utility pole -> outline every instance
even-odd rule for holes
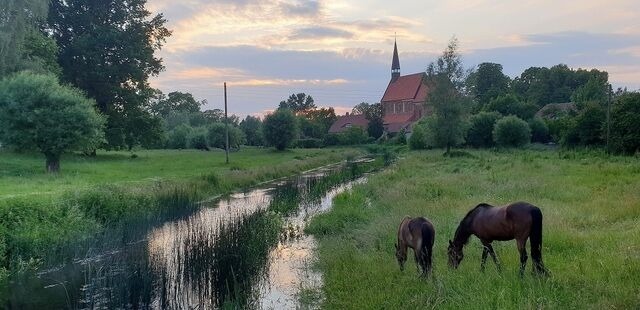
[[[225,113],[225,138],[226,142],[225,146],[226,164],[230,163],[229,162],[229,133],[228,122],[227,101],[227,86],[225,81],[224,83],[224,93]]]
[[[611,84],[608,84],[607,86],[608,98],[607,107],[606,120],[607,124],[606,139],[606,149],[608,155],[610,152],[610,141],[609,143],[610,137],[610,109],[612,98],[612,88]]]

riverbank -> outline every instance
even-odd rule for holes
[[[41,159],[36,155],[18,155],[0,152],[0,282],[8,273],[42,266],[44,257],[56,257],[56,250],[69,242],[92,238],[105,229],[147,218],[160,217],[164,213],[194,208],[196,202],[209,197],[248,187],[265,181],[295,174],[307,170],[358,156],[362,151],[347,148],[306,150],[297,150],[278,152],[267,149],[248,148],[231,154],[231,164],[224,165],[224,152],[174,151],[139,151],[134,159],[129,154],[119,152],[99,153],[95,159],[71,155],[63,159],[62,175],[49,177],[41,172]]]
[[[371,176],[367,183],[335,198],[332,210],[313,219],[307,229],[319,240],[317,268],[323,273],[322,306],[328,309],[373,308],[471,308],[476,309],[605,308],[630,309],[640,306],[640,288],[637,284],[640,272],[640,160],[636,157],[609,157],[595,153],[520,150],[507,152],[471,151],[454,158],[445,158],[438,151],[408,152],[398,163],[378,174]],[[467,246],[463,262],[457,271],[447,268],[447,246],[459,222],[469,209],[481,202],[500,205],[522,199],[538,205],[544,213],[543,258],[551,273],[551,278],[540,280],[530,275],[530,259],[525,279],[520,279],[517,273],[519,258],[514,242],[495,242],[494,247],[503,265],[503,272],[498,274],[490,261],[484,274],[480,272],[481,244],[474,236]],[[394,255],[394,246],[398,224],[405,215],[424,216],[432,220],[437,231],[434,249],[434,279],[420,280],[410,258],[405,273],[400,271]]]

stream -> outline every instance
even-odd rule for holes
[[[322,284],[322,275],[309,267],[314,261],[316,240],[303,232],[306,223],[314,216],[331,208],[333,197],[359,183],[366,182],[366,175],[344,165],[333,165],[262,185],[258,187],[204,203],[192,213],[143,228],[133,226],[129,229],[143,232],[126,237],[119,235],[109,242],[109,247],[94,247],[84,255],[66,264],[32,273],[27,273],[11,280],[5,307],[11,309],[205,309],[220,308],[293,309],[300,308],[299,297],[301,290],[318,290]]]

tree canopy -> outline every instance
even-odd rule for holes
[[[279,150],[283,150],[290,146],[294,140],[298,135],[298,123],[295,116],[291,110],[285,109],[280,109],[271,114],[266,116],[263,124],[264,136],[268,144],[273,146]]]
[[[298,113],[310,110],[316,108],[313,97],[304,93],[294,94],[290,95],[288,99],[281,101],[279,105],[279,109],[288,109],[294,112],[294,113]]]
[[[52,75],[45,75],[23,72],[0,82],[0,141],[20,150],[35,150],[44,154],[47,162],[46,167],[48,172],[58,172],[60,156],[63,152],[79,150],[94,147],[102,142],[104,119],[95,111],[95,102],[85,97],[80,90],[67,86],[60,85],[56,77]]]

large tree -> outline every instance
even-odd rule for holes
[[[481,63],[473,73],[468,76],[467,85],[472,96],[474,96],[480,108],[488,104],[490,100],[499,96],[504,95],[509,91],[510,78],[502,72],[503,68],[502,65],[495,63]]]
[[[115,0],[51,0],[48,22],[49,30],[60,48],[59,62],[63,70],[63,79],[84,90],[90,97],[95,99],[100,112],[106,115],[108,120],[106,134],[110,148],[115,148],[140,143],[147,137],[154,135],[153,126],[135,126],[138,122],[151,123],[150,116],[145,106],[154,94],[148,83],[149,77],[159,74],[163,69],[161,58],[155,57],[154,52],[160,48],[171,32],[165,27],[166,20],[161,13],[154,16],[145,8],[146,0],[119,1]]]
[[[369,136],[378,139],[384,132],[384,124],[383,119],[384,115],[384,111],[381,104],[379,103],[370,104],[365,102],[362,102],[354,107],[351,112],[355,114],[363,114],[368,121],[367,131]]]
[[[291,110],[285,109],[280,109],[271,114],[266,116],[263,124],[264,136],[268,144],[274,146],[278,150],[283,150],[290,146],[291,144],[298,135],[298,123],[295,116]]]
[[[263,126],[262,122],[258,117],[254,117],[249,115],[245,119],[240,122],[239,126],[241,130],[245,133],[248,145],[255,146],[260,146],[264,144]]]
[[[197,101],[192,94],[175,91],[165,95],[160,91],[156,89],[156,93],[150,105],[151,112],[155,115],[165,117],[173,112],[200,112],[200,107],[206,104],[207,100]]]
[[[313,97],[304,93],[294,94],[290,95],[288,99],[280,102],[279,109],[288,109],[294,112],[294,113],[298,113],[314,109],[316,108]]]
[[[427,104],[432,105],[434,110],[433,121],[433,130],[432,134],[437,146],[446,148],[446,154],[450,154],[450,149],[464,142],[464,138],[465,120],[467,116],[470,103],[469,97],[465,94],[465,84],[466,76],[463,67],[461,57],[458,51],[458,41],[454,36],[451,40],[441,56],[434,62],[429,65],[426,72],[427,73],[426,82],[429,86],[431,90],[427,99]]]
[[[55,61],[57,50],[55,42],[46,36],[38,27],[46,18],[49,0],[0,0],[0,77],[13,72],[27,69],[40,72],[49,72],[58,73],[59,69]]]
[[[94,147],[103,140],[103,130],[104,119],[95,111],[95,102],[85,97],[81,91],[71,87],[60,85],[56,77],[52,75],[41,75],[28,72],[22,72],[10,78],[4,79],[0,84],[0,141],[20,150],[36,150],[44,154],[46,158],[46,168],[48,172],[58,172],[60,167],[60,158],[63,152],[78,150]]]

